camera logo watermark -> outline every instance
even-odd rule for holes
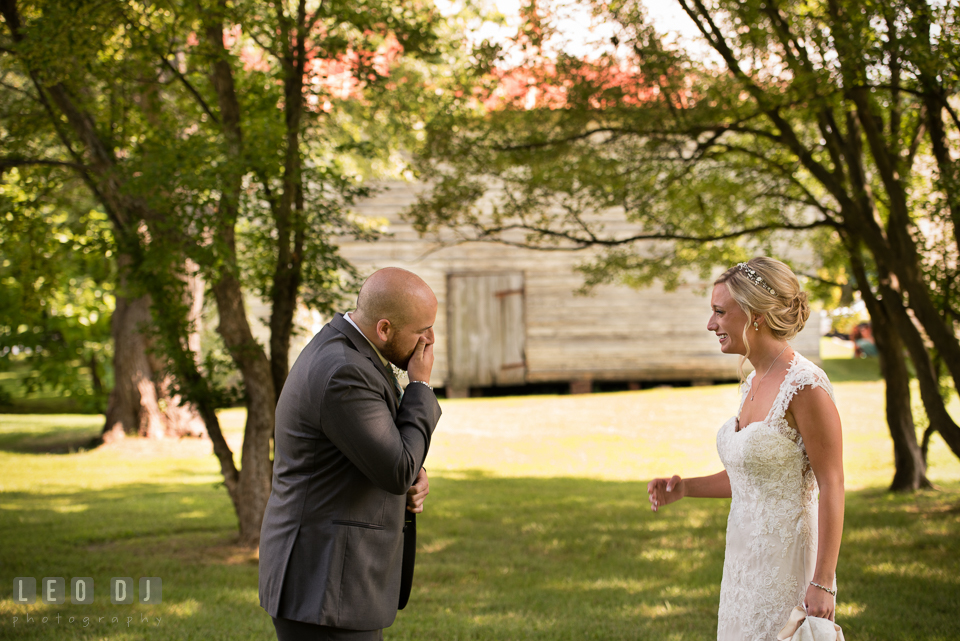
[[[89,605],[94,603],[94,582],[92,577],[71,577],[69,595],[66,586],[66,580],[62,577],[43,577],[40,582],[40,599],[43,604],[58,605],[65,603],[68,596],[74,605]],[[134,581],[132,577],[114,577],[110,579],[108,595],[110,602],[115,605],[122,604],[133,604],[135,600]],[[150,605],[162,603],[162,579],[158,577],[140,577],[137,587],[136,603]],[[18,604],[35,604],[37,599],[37,580],[32,577],[15,577],[13,583],[13,601]]]
[[[93,577],[74,577],[70,579],[68,592],[66,579],[62,577],[43,577],[38,584],[35,577],[16,577],[13,581],[13,600],[15,604],[26,605],[36,604],[38,593],[41,603],[48,605],[62,605],[69,598],[73,605],[93,605],[95,596]],[[134,604],[153,605],[162,603],[162,579],[158,577],[140,577],[137,584],[132,577],[112,577],[109,583],[108,597],[111,604],[118,605]],[[63,618],[67,623],[87,627],[92,623],[125,624],[128,628],[133,623],[154,623],[155,627],[160,625],[161,617],[150,618],[140,613],[138,622],[135,617],[74,616],[63,617],[58,613],[56,617],[26,615],[24,619],[12,617],[13,626],[37,623],[60,625]]]

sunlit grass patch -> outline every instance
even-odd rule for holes
[[[735,385],[708,388],[655,390],[604,395],[446,401],[427,465],[432,490],[418,523],[419,551],[412,602],[385,635],[388,640],[695,640],[715,638],[728,501],[686,500],[653,514],[646,503],[646,481],[654,475],[711,473],[719,469],[714,436],[736,401]],[[162,576],[165,603],[137,611],[163,621],[149,631],[104,623],[86,628],[11,628],[11,617],[23,614],[126,616],[131,610],[97,601],[95,606],[17,606],[0,591],[0,637],[22,639],[270,639],[275,633],[257,601],[257,553],[236,545],[236,522],[208,442],[191,439],[155,443],[132,439],[91,451],[53,454],[38,446],[99,433],[100,417],[17,417],[0,419],[0,563],[8,589],[13,576],[93,576],[98,589],[113,576]],[[844,425],[847,486],[846,528],[839,569],[839,621],[850,639],[960,639],[960,463],[935,437],[929,474],[941,489],[897,496],[883,491],[892,476],[892,450],[883,417],[881,381],[838,382],[836,388]],[[240,444],[244,412],[230,409],[220,415],[228,440]]]
[[[617,480],[641,480],[678,473],[687,476],[710,474],[723,469],[716,450],[716,431],[734,413],[739,398],[736,384],[709,387],[662,389],[583,396],[537,396],[521,402],[514,398],[465,399],[441,402],[444,413],[433,440],[427,466],[431,473],[462,474],[464,470],[477,470],[490,475],[509,477],[573,476]],[[892,446],[884,412],[883,381],[873,379],[838,382],[834,385],[843,426],[846,488],[884,487],[892,481]],[[929,476],[935,481],[960,481],[960,463],[939,436],[934,436],[929,453]],[[960,402],[954,397],[949,409],[960,418]],[[855,369],[872,366],[870,362],[852,361]]]

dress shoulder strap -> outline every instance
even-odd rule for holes
[[[805,387],[820,388],[824,389],[836,405],[836,401],[831,383],[823,370],[797,352],[792,361],[770,413],[770,419],[778,419],[783,417],[796,394]]]

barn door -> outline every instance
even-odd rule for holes
[[[479,274],[452,274],[448,276],[449,387],[461,388],[519,384],[524,382],[526,368],[524,354],[525,327],[524,320],[524,280],[522,272],[504,272]]]

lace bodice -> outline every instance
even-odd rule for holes
[[[761,421],[751,423],[736,431],[737,420],[735,416],[722,425],[717,438],[718,452],[730,479],[732,498],[727,529],[727,538],[718,626],[718,639],[742,641],[773,641],[793,608],[801,604],[815,568],[817,541],[817,486],[801,435],[788,424],[785,415],[797,392],[807,386],[824,388],[833,400],[832,387],[823,371],[801,355],[795,354],[768,415]],[[752,383],[752,373],[741,387],[741,408]]]

